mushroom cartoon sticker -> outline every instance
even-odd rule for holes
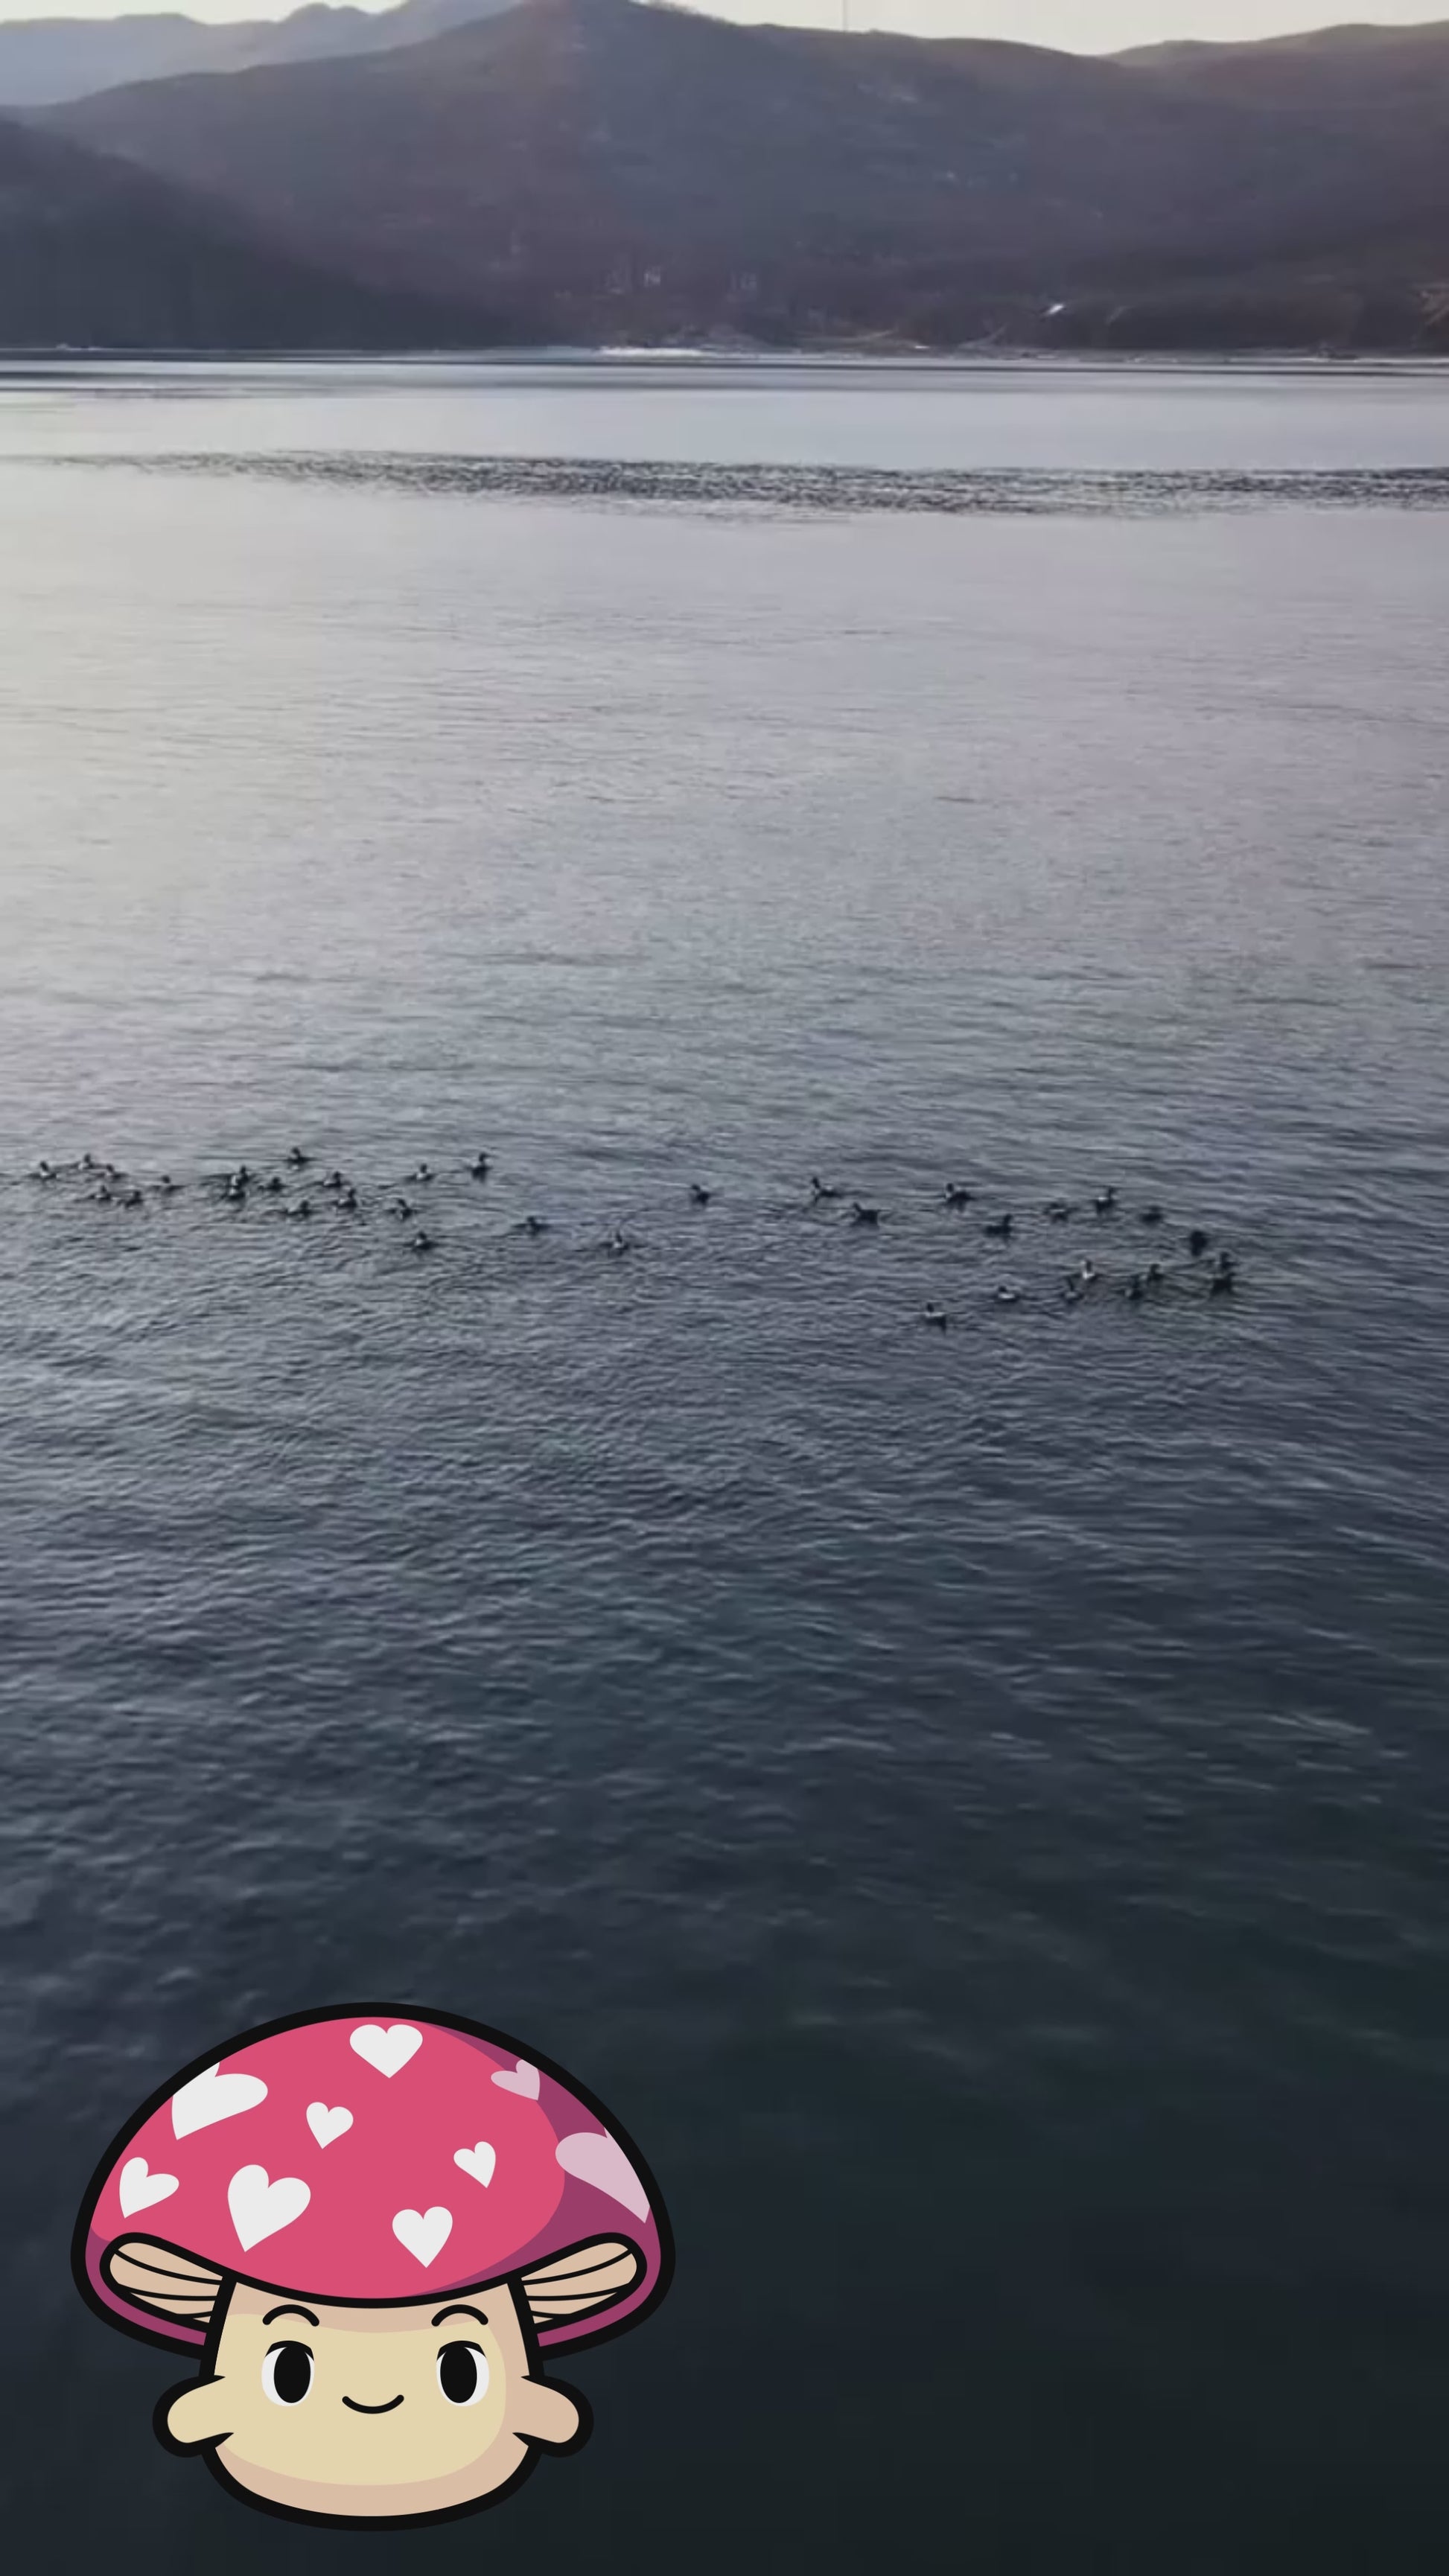
[[[553,2347],[599,2341],[639,2322],[665,2294],[673,2261],[667,2218],[649,2171],[618,2125],[570,2077],[481,2025],[410,2008],[366,2006],[292,2017],[250,2032],[187,2068],[140,2109],[108,2150],[84,2198],[75,2234],[73,2264],[82,2295],[109,2324],[194,2356],[197,2374],[162,2398],[155,2427],[169,2449],[202,2453],[224,2486],[261,2509],[304,2521],[382,2527],[442,2521],[496,2503],[528,2474],[541,2450],[570,2451],[588,2436],[586,2401],[544,2374]]]

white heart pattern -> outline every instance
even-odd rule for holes
[[[146,2159],[136,2156],[128,2160],[121,2170],[118,2187],[121,2210],[124,2216],[129,2217],[171,2196],[179,2187],[179,2178],[169,2174],[149,2172]]]
[[[558,2141],[555,2151],[557,2161],[566,2173],[593,2186],[629,2210],[641,2221],[649,2216],[648,2200],[639,2177],[615,2139],[603,2133],[575,2133]]]
[[[224,2074],[216,2063],[188,2082],[172,2097],[171,2112],[174,2136],[179,2140],[203,2128],[253,2108],[267,2097],[267,2084],[258,2077],[242,2072]]]
[[[475,2146],[461,2148],[455,2151],[453,2161],[485,2188],[491,2183],[496,2167],[496,2150],[487,2141],[478,2141]]]
[[[318,2145],[323,2148],[348,2131],[353,2126],[353,2113],[343,2106],[329,2107],[320,2101],[308,2105],[306,2113],[307,2123]]]
[[[402,2209],[393,2218],[392,2229],[395,2236],[425,2269],[431,2265],[450,2235],[453,2224],[452,2212],[436,2204],[423,2213],[411,2208]]]
[[[540,2081],[538,2069],[526,2061],[519,2059],[513,2072],[500,2069],[493,2073],[492,2082],[500,2088],[528,2099],[538,2100]]]
[[[378,2072],[389,2079],[402,2069],[422,2046],[422,2033],[406,2024],[393,2024],[385,2028],[371,2023],[353,2030],[350,2040],[351,2048]]]
[[[244,2251],[294,2222],[308,2207],[311,2196],[308,2185],[298,2177],[283,2177],[271,2182],[264,2167],[256,2163],[239,2168],[228,2186],[228,2203],[235,2231]]]

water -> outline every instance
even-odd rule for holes
[[[608,2570],[976,2565],[993,2571],[1351,2571],[1437,2562],[1444,2395],[1445,1499],[1447,516],[1403,482],[1449,469],[1449,385],[1429,375],[987,375],[892,369],[91,370],[77,363],[0,384],[4,838],[0,870],[0,1529],[8,2518],[36,2565],[147,2546],[169,2567],[536,2566],[583,2548]],[[88,2318],[65,2273],[73,2207],[110,2130],[174,2065],[261,2016],[360,1994],[474,2011],[576,2067],[640,2139],[672,2202],[680,2273],[656,2321],[574,2365],[598,2430],[488,2523],[362,2542],[252,2517],[149,2435],[170,2364]],[[24,1177],[34,1155],[93,1152],[188,1178],[298,1138],[360,1179],[363,1219],[232,1217],[194,1189],[136,1215]],[[760,486],[760,467],[1060,477],[1027,514]],[[1240,1294],[1122,1301],[1148,1199],[1237,1249]],[[471,488],[507,457],[733,471],[665,498]],[[437,1166],[424,1261],[373,1202],[424,1154]],[[817,1168],[883,1205],[878,1236],[805,1204]],[[1112,1180],[1125,1214],[1052,1228],[1040,1208]],[[1085,1251],[1110,1277],[1074,1309],[1059,1274]]]

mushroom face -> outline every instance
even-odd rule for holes
[[[567,2447],[581,2432],[580,2408],[566,2391],[531,2378],[526,2327],[509,2285],[415,2306],[346,2307],[281,2300],[251,2284],[237,2283],[227,2303],[216,2346],[213,2375],[176,2392],[166,2406],[165,2437],[174,2448],[209,2448],[226,2482],[293,2515],[345,2520],[416,2519],[465,2510],[506,2488],[527,2467],[532,2446]]]

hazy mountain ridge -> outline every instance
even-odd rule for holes
[[[462,317],[425,297],[387,292],[289,256],[145,173],[0,117],[0,346],[11,348],[340,349],[453,343],[483,337],[481,316]]]
[[[1011,45],[752,27],[615,0],[522,0],[522,5],[429,42],[350,56],[147,83],[80,100],[49,120],[67,133],[204,196],[277,246],[402,294],[437,294],[521,338],[654,341],[734,334],[771,345],[877,336],[944,346],[986,338],[1071,345],[1449,345],[1449,27],[1256,47],[1199,48],[1118,62]]]
[[[106,88],[203,71],[223,71],[373,51],[429,40],[455,26],[513,5],[515,0],[410,0],[376,13],[337,1],[313,0],[280,20],[209,22],[174,13],[138,13],[113,19],[49,18],[0,22],[0,111],[63,104]]]

